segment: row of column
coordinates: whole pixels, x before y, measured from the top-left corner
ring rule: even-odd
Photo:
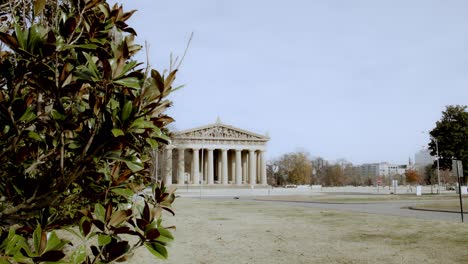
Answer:
[[[267,185],[266,168],[265,151],[252,149],[248,150],[248,163],[245,158],[243,162],[241,149],[234,149],[235,153],[235,158],[231,160],[231,184],[240,185],[245,184],[254,185],[256,184]],[[200,171],[200,148],[190,148],[193,152],[191,164],[190,179],[187,179],[189,184],[199,184],[201,179],[206,178],[206,182],[209,186],[215,184],[215,178],[214,149],[201,149],[206,155],[203,159],[202,163],[203,169]],[[218,164],[217,167],[218,169],[217,174],[219,183],[225,185],[229,185],[229,174],[228,149],[220,149],[221,153],[221,158],[217,157]],[[178,152],[177,167],[177,184],[185,184],[185,149],[181,148],[177,148]],[[173,183],[172,173],[172,152],[173,148],[166,148],[166,170],[165,183]],[[201,176],[201,171],[204,175]]]

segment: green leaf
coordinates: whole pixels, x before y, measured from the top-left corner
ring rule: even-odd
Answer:
[[[155,139],[151,138],[146,138],[146,142],[151,146],[151,148],[155,149],[158,148],[159,144],[158,143]]]
[[[124,105],[122,112],[122,121],[124,121],[125,122],[130,116],[132,112],[133,108],[133,102],[131,101],[127,101]]]
[[[105,222],[105,213],[106,211],[102,204],[96,203],[95,206],[94,214],[95,214],[97,218],[103,222]]]
[[[40,225],[37,225],[37,226],[33,233],[33,245],[36,253],[39,254],[41,253],[40,250],[42,234],[42,230]]]
[[[112,129],[112,134],[113,132],[114,137],[123,136],[125,135],[123,131],[123,130],[117,128],[113,128],[115,129]]]
[[[123,78],[118,80],[112,81],[115,83],[122,85],[126,87],[138,89],[141,88],[140,80],[138,78],[132,77],[126,77],[128,78]]]
[[[81,147],[81,145],[77,142],[74,141],[68,144],[68,148],[73,149],[77,149]]]
[[[60,239],[56,234],[55,232],[51,232],[48,236],[48,240],[47,245],[44,251],[45,252],[53,250],[61,250],[68,242],[68,241]]]
[[[34,113],[32,108],[27,108],[25,112],[23,114],[19,119],[19,121],[23,121],[27,123],[31,121],[36,118],[36,114]]]
[[[160,130],[151,122],[146,120],[142,117],[137,119],[132,123],[130,127],[132,128],[139,129],[152,128],[158,130]]]
[[[159,233],[160,231],[160,236],[156,239],[159,241],[167,243],[173,241],[174,239],[173,235],[167,229],[160,227],[158,229]]]
[[[66,116],[63,114],[59,112],[55,109],[52,109],[51,111],[51,115],[54,120],[62,121],[66,119]]]
[[[28,137],[37,141],[42,141],[42,140],[41,136],[37,133],[33,131],[29,131],[28,133]]]
[[[155,242],[146,242],[145,245],[148,250],[155,256],[161,259],[166,259],[168,258],[168,254],[167,250],[164,246],[159,243]]]
[[[109,235],[102,234],[98,235],[98,245],[100,246],[104,246],[110,243],[112,239],[110,235]]]
[[[98,69],[96,63],[95,65],[94,59],[91,55],[87,53],[83,53],[86,58],[88,62],[87,68],[92,74],[93,80],[96,81],[100,80],[102,76],[101,75]]]
[[[70,47],[76,47],[84,49],[95,50],[98,48],[98,45],[91,43],[87,44],[73,45]]]
[[[15,31],[19,46],[21,48],[25,50],[26,50],[27,44],[26,40],[27,36],[25,36],[25,33],[21,28],[19,24],[20,23],[15,23]]]
[[[113,188],[115,189],[111,189],[111,193],[112,192],[116,194],[127,198],[133,196],[134,194],[135,193],[131,190],[126,188]]]
[[[71,255],[70,259],[72,260],[72,263],[81,263],[85,262],[86,256],[87,258],[86,246],[84,245],[80,245]]]
[[[131,171],[132,169],[132,172],[136,172],[141,170],[145,168],[144,167],[142,163],[141,162],[125,161],[126,164]]]

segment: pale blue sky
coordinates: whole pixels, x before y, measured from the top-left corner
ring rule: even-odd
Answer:
[[[263,134],[267,131],[271,138],[268,151],[269,158],[300,149],[306,150],[313,156],[320,156],[330,160],[344,158],[356,164],[385,161],[404,163],[427,143],[428,136],[420,132],[431,130],[447,104],[468,104],[468,1],[432,0],[292,0],[286,1],[268,0],[173,0],[169,1],[149,0],[123,1],[125,9],[139,9],[130,22],[139,34],[138,42],[148,41],[151,65],[159,69],[168,68],[169,54],[182,55],[190,34],[194,32],[192,44],[176,81],[187,86],[172,95],[174,106],[169,113],[176,119],[175,127],[180,130],[214,123],[218,115],[224,123]]]

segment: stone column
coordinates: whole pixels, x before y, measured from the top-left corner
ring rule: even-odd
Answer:
[[[185,162],[184,157],[185,151],[183,148],[179,148],[178,151],[178,171],[177,184],[184,184],[185,174]]]
[[[261,184],[263,185],[267,185],[267,181],[266,164],[266,158],[265,151],[260,151],[261,169]]]
[[[235,175],[236,167],[235,157],[231,150],[231,155],[229,155],[229,150],[228,152],[228,161],[231,168],[229,169],[230,171],[231,180],[231,184],[234,185],[236,184],[236,173]]]
[[[214,170],[213,153],[213,149],[207,149],[208,153],[208,157],[207,174],[207,180],[209,185],[213,185],[214,183]]]
[[[247,183],[248,183],[248,178],[247,180],[248,172],[248,160],[247,153],[244,153],[243,157],[242,158],[242,182]]]
[[[166,148],[166,162],[165,160],[166,167],[165,180],[165,184],[166,186],[172,184],[172,148]]]
[[[214,151],[214,156],[217,162],[216,163],[216,172],[218,183],[221,184],[222,182],[222,159],[220,151],[222,151],[220,150],[218,151]]]
[[[235,162],[236,166],[235,175],[235,184],[237,185],[241,185],[242,183],[242,163],[241,154],[241,150],[237,149],[235,151],[235,156],[236,160]]]
[[[255,185],[256,183],[256,163],[255,150],[249,150],[249,160],[250,160],[249,164],[250,174],[249,172],[250,185]]]
[[[228,160],[227,149],[222,149],[222,164],[221,183],[225,185],[229,184],[228,183]]]
[[[193,181],[192,184],[199,184],[200,180],[199,160],[199,149],[193,149],[192,164],[192,177]]]

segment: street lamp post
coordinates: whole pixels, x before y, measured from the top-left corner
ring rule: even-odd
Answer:
[[[436,150],[437,166],[437,176],[438,182],[437,193],[440,194],[440,179],[439,162],[439,158],[438,144],[438,140],[436,138],[429,134],[430,138],[432,138],[434,141],[436,145]],[[426,132],[422,132],[420,133],[424,133]]]
[[[439,195],[440,193],[440,179],[439,162],[439,158],[438,143],[437,139],[433,137],[434,142],[435,141],[436,146],[436,150],[437,166],[437,175],[438,183],[438,187],[437,191]]]

